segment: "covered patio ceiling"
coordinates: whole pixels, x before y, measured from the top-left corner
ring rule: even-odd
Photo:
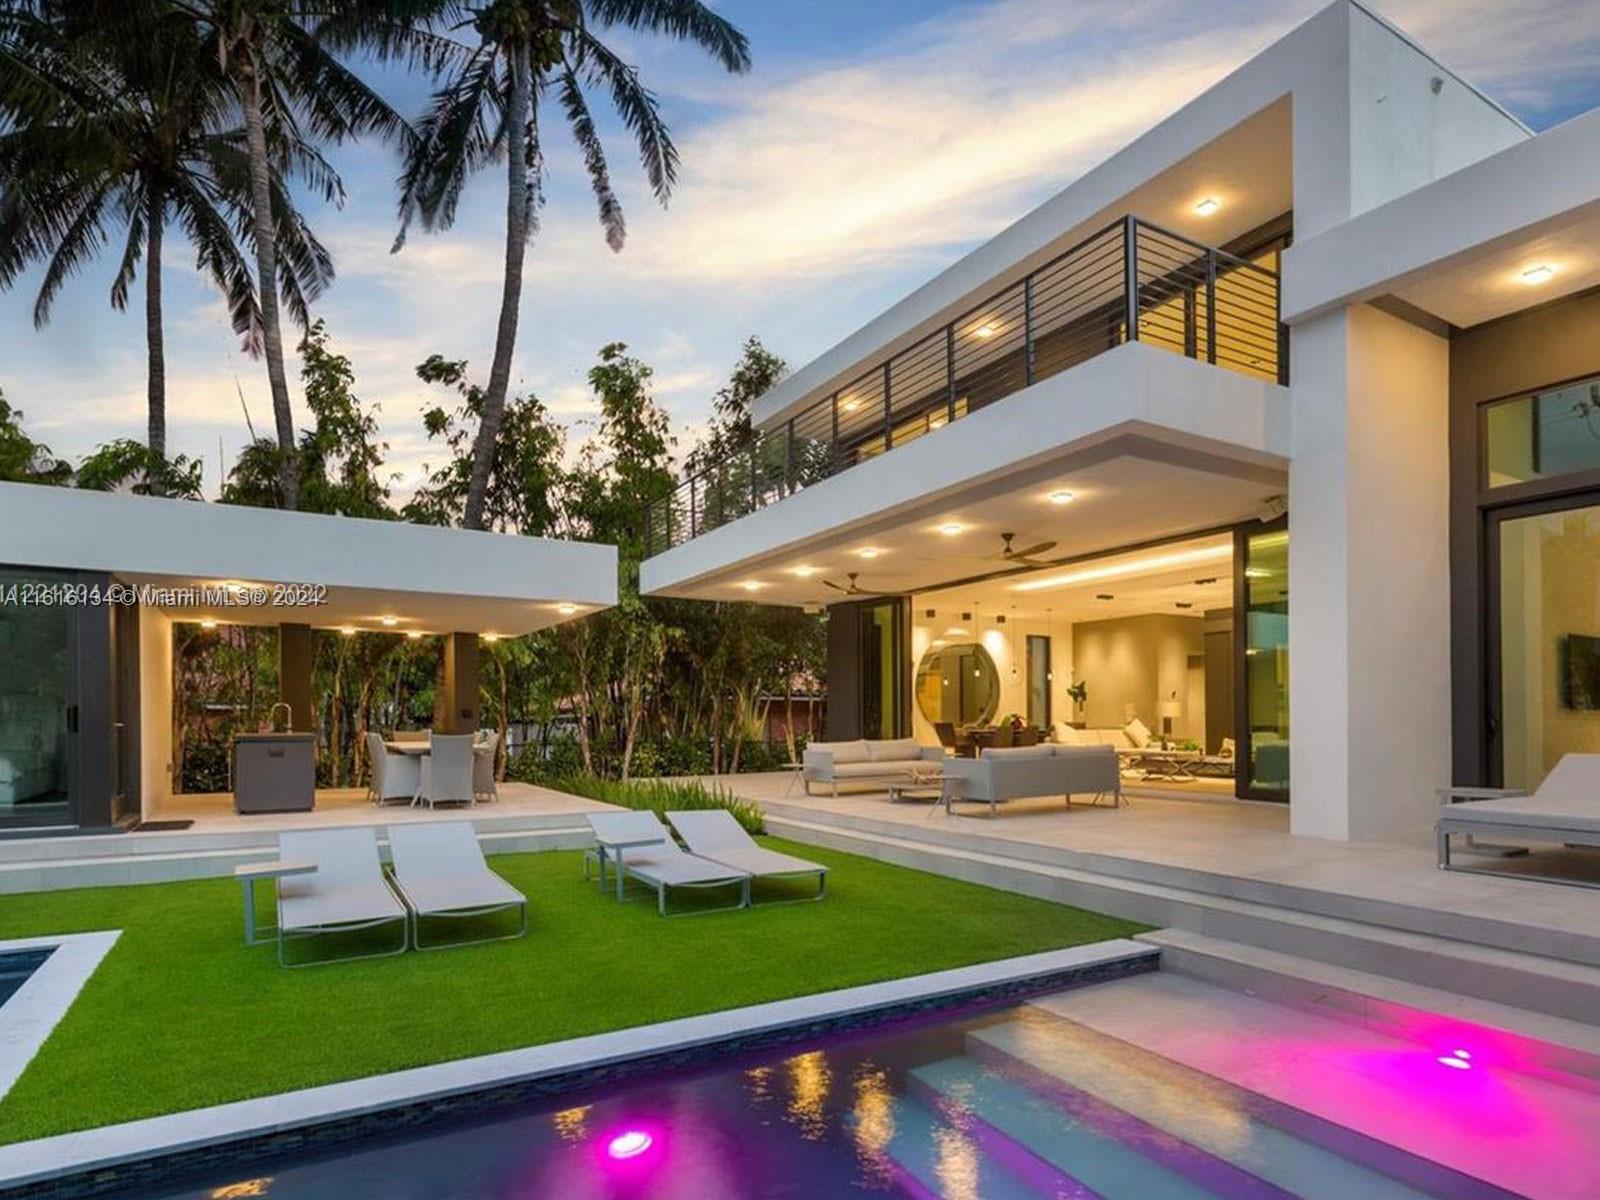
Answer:
[[[108,572],[147,605],[176,619],[264,625],[287,623],[380,632],[525,634],[610,606],[616,602],[617,554],[610,546],[323,515],[18,484],[0,484],[0,561],[19,567]]]
[[[1277,511],[1272,502],[1287,490],[1287,474],[1279,468],[1225,461],[1136,438],[1122,438],[1111,452],[1077,454],[974,486],[882,519],[832,531],[809,541],[738,565],[726,572],[669,590],[669,594],[697,598],[817,606],[847,600],[851,572],[862,595],[923,593],[986,580],[984,594],[1015,593],[1014,602],[1041,610],[1048,604],[1043,590],[1014,588],[1033,567],[1005,559],[1003,533],[1013,533],[1012,548],[1025,551],[1046,541],[1055,544],[1031,556],[1034,563],[1069,564],[1075,559],[1224,527]],[[1218,574],[1219,570],[1199,570],[1196,579]],[[1189,567],[1174,563],[1180,575]]]

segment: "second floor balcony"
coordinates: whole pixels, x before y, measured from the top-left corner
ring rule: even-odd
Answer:
[[[655,555],[921,437],[1132,340],[1269,382],[1287,383],[1287,341],[1279,317],[1279,278],[1274,270],[1129,217],[1113,223],[776,426],[759,432],[735,452],[686,476],[669,497],[650,508],[645,535],[647,554]]]

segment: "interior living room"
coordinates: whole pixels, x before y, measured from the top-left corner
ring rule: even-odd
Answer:
[[[1117,752],[1125,792],[1280,800],[1287,799],[1287,530],[1265,528],[1242,539],[1230,530],[1057,564],[1047,559],[1055,548],[1046,541],[1015,547],[1019,566],[997,576],[910,597],[911,720],[918,740],[966,757],[991,747],[1053,743],[1111,745]],[[1254,557],[1241,571],[1234,563],[1241,539]],[[1236,629],[1234,616],[1242,585],[1247,619]]]

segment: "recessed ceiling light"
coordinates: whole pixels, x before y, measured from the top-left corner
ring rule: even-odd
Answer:
[[[1058,490],[1050,493],[1048,497],[1050,503],[1057,506],[1063,506],[1072,503],[1076,497],[1071,491],[1063,490]]]
[[[992,338],[1000,332],[1001,326],[996,322],[992,321],[988,321],[977,327],[973,332],[977,338],[986,340]]]
[[[966,527],[960,523],[954,522],[948,522],[938,526],[938,531],[942,534],[948,536],[955,536],[965,531]]]
[[[881,551],[875,547],[864,547],[855,552],[858,557],[869,560],[874,559],[880,555]]]
[[[1213,197],[1206,197],[1198,201],[1194,206],[1195,213],[1200,216],[1210,216],[1217,212],[1221,206],[1220,201]]]
[[[808,578],[816,574],[818,569],[810,565],[803,565],[792,568],[791,573],[800,578]]]
[[[418,630],[409,630],[406,635],[409,640],[420,640],[423,635],[422,631]]]
[[[217,626],[217,621],[214,619],[207,618],[200,621],[201,629],[210,630],[214,630]]]
[[[352,636],[357,630],[352,626],[344,626],[340,628],[340,633],[345,636]]]
[[[491,632],[484,632],[480,634],[481,640],[487,643],[496,643],[500,638],[499,634]]]
[[[561,603],[556,606],[556,611],[561,615],[573,615],[577,610],[577,605],[570,603]]]
[[[380,618],[382,625],[386,627],[394,627],[398,625],[398,618],[391,615],[386,615]]]
[[[1544,283],[1551,279],[1555,274],[1555,268],[1548,264],[1538,264],[1529,267],[1522,271],[1521,278],[1524,283],[1530,285],[1536,285]]]
[[[861,403],[859,399],[851,397],[841,400],[841,411],[848,413],[856,411],[860,407]]]
[[[756,580],[748,580],[740,582],[739,587],[748,592],[755,592],[760,590],[766,586],[763,582]]]

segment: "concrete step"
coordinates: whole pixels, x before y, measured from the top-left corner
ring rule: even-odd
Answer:
[[[1186,888],[952,845],[942,845],[833,822],[800,821],[767,813],[767,825],[774,834],[1122,917],[1160,928],[1170,927],[1318,961],[1582,1023],[1596,1023],[1600,1012],[1600,967],[1338,918]]]
[[[251,846],[196,849],[186,846],[180,849],[113,854],[100,853],[76,858],[56,857],[33,862],[0,862],[0,895],[90,887],[116,886],[231,876],[236,865],[273,860],[278,854],[276,835],[269,842]],[[592,845],[593,836],[586,824],[562,827],[480,832],[479,839],[485,854],[528,852],[556,849],[575,849]],[[379,833],[380,852],[386,853],[387,841]],[[121,835],[125,843],[138,835]]]
[[[1067,1196],[1077,1195],[1052,1185],[1048,1191],[1034,1185],[1038,1181],[1058,1185],[1061,1180],[1035,1181],[1008,1168],[996,1154],[985,1152],[945,1117],[912,1097],[894,1096],[890,1102],[888,1141],[875,1149],[906,1196],[931,1199],[956,1194],[948,1189],[953,1169],[968,1186],[962,1194],[992,1200],[1036,1200],[1040,1195]]]
[[[1570,1020],[1436,988],[1178,929],[1163,929],[1136,938],[1162,948],[1162,969],[1235,990],[1247,995],[1409,1038],[1448,1039],[1452,1025],[1470,1026],[1473,1039],[1491,1036],[1502,1059],[1517,1063],[1517,1070],[1569,1086],[1600,1087],[1600,1025]]]

